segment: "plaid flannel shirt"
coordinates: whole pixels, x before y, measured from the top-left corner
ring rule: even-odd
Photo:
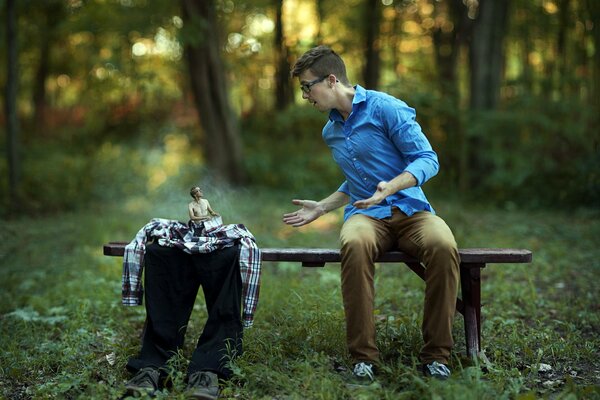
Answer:
[[[202,235],[195,235],[192,224],[188,225],[178,221],[159,218],[155,218],[139,230],[135,237],[125,248],[123,264],[122,287],[122,304],[129,306],[141,305],[143,297],[142,275],[145,250],[146,243],[150,240],[156,240],[159,245],[178,248],[189,254],[206,253],[239,244],[239,262],[242,285],[243,311],[242,320],[244,327],[252,326],[259,295],[261,267],[261,254],[254,237],[243,224],[233,224],[223,225],[220,216],[203,223]]]

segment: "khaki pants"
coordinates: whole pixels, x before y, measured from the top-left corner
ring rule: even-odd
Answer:
[[[394,207],[392,217],[380,220],[359,214],[354,215],[345,222],[340,232],[342,262],[341,275],[342,292],[346,319],[347,347],[354,362],[362,361],[379,362],[379,352],[376,345],[376,336],[374,318],[374,261],[380,253],[393,249],[398,249],[417,258],[426,268],[426,280],[423,323],[422,328],[424,343],[420,356],[423,363],[435,361],[447,364],[453,344],[452,333],[452,323],[454,315],[459,278],[459,256],[456,242],[450,229],[441,218],[428,212],[419,212],[409,217]]]

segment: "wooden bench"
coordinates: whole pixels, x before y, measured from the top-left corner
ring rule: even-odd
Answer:
[[[489,248],[470,248],[468,249],[459,249],[461,260],[460,268],[461,298],[456,300],[456,310],[463,314],[467,355],[471,357],[477,357],[481,350],[481,291],[480,280],[481,270],[491,263],[497,264],[512,263],[530,263],[532,259],[532,251],[523,249]],[[300,262],[305,267],[322,267],[327,263],[340,263],[340,249],[294,248],[261,248],[262,260],[268,262]],[[404,253],[397,251],[391,251],[382,255],[376,262],[383,263],[404,263],[424,280],[425,274],[425,269],[416,259]],[[122,242],[110,242],[104,246],[104,255],[111,256],[123,256],[126,243]]]

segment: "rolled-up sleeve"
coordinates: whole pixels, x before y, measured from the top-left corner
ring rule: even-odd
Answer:
[[[337,190],[339,192],[341,192],[349,196],[350,196],[350,194],[347,181],[344,181]]]
[[[403,101],[385,101],[380,104],[380,110],[384,128],[388,133],[391,140],[398,151],[402,154],[405,159],[406,164],[404,171],[412,174],[417,181],[417,186],[421,185],[437,174],[439,170],[439,164],[437,155],[426,137],[416,119],[416,115],[415,110],[407,105]]]

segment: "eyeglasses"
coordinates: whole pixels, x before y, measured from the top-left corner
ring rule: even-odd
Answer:
[[[328,77],[329,77],[329,74],[322,77],[306,83],[301,84],[300,87],[301,91],[305,93],[306,94],[310,93],[311,89],[312,86],[322,81]]]

